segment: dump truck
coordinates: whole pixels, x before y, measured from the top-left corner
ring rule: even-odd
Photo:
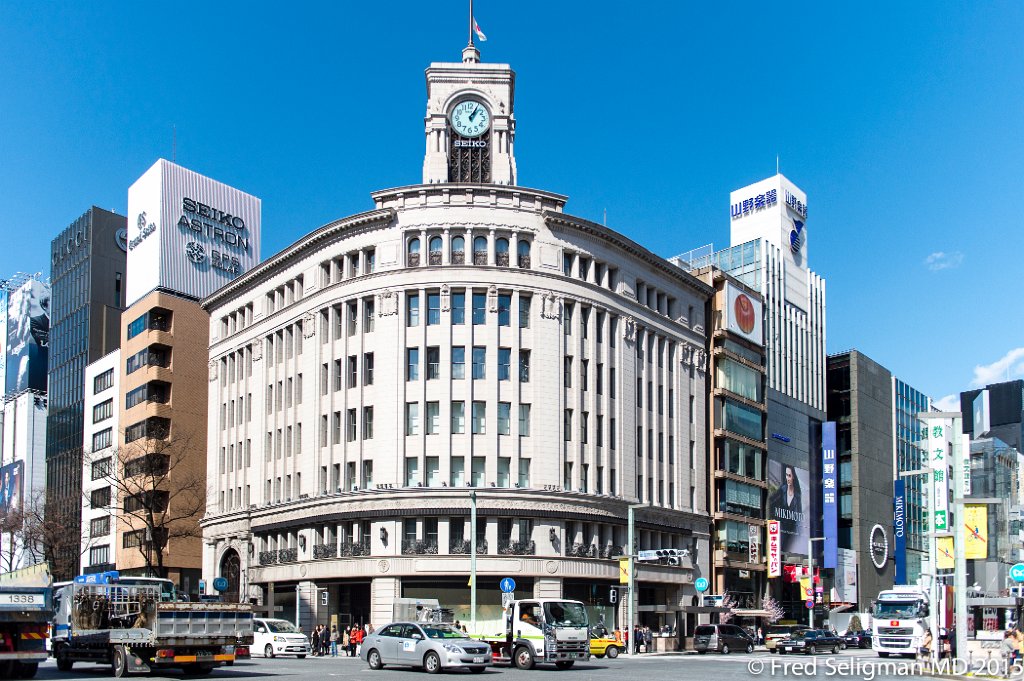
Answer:
[[[60,671],[69,671],[77,661],[111,665],[114,677],[178,667],[189,675],[206,675],[217,666],[234,663],[236,645],[251,645],[253,630],[251,606],[243,604],[213,603],[193,603],[180,600],[172,581],[164,579],[120,576],[117,571],[78,577],[71,582],[54,587],[54,631],[52,639],[52,654]]]
[[[47,659],[46,641],[49,629],[49,622],[53,612],[47,576],[44,582],[36,584],[33,578],[4,580],[0,582],[0,679],[30,679],[36,675],[38,664]]]

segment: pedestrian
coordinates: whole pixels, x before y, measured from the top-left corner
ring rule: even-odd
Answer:
[[[756,640],[758,645],[764,645],[763,631],[761,627],[759,626],[756,631]]]
[[[645,645],[647,652],[653,652],[653,631],[649,626],[645,628]]]
[[[330,635],[330,653],[331,657],[338,657],[338,644],[339,634],[337,628],[337,626],[332,624]]]
[[[311,635],[311,656],[318,656],[320,648],[320,632],[319,625],[313,628]]]
[[[321,632],[321,656],[328,656],[330,652],[330,632],[328,629],[327,625],[323,625]]]
[[[360,653],[360,649],[364,634],[362,626],[357,624],[350,639],[353,652],[353,656],[358,656]]]
[[[1004,635],[1004,638],[1000,646],[1000,652],[1007,665],[1007,676],[1009,676],[1013,665],[1016,652],[1016,641],[1012,630],[1007,630]]]
[[[931,648],[933,644],[933,635],[930,629],[927,629],[921,641],[921,645],[919,651],[920,659],[926,662],[930,661],[931,652]]]
[[[351,656],[350,651],[350,642],[351,626],[346,626],[343,632],[341,637],[342,645],[342,649],[346,657],[347,656]]]

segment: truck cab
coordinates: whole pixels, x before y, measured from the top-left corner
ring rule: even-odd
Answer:
[[[892,655],[916,656],[929,625],[930,605],[927,591],[918,587],[904,587],[880,592],[873,610],[872,646],[880,658]]]
[[[579,601],[548,599],[525,599],[511,602],[505,611],[505,637],[484,637],[491,645],[496,661],[509,661],[520,669],[532,669],[536,663],[552,663],[560,669],[568,669],[578,660],[586,661],[590,658],[589,624],[585,606]]]

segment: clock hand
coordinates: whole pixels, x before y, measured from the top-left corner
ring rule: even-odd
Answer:
[[[480,109],[480,108],[479,104],[474,110],[474,111],[469,117],[469,121],[473,121]]]

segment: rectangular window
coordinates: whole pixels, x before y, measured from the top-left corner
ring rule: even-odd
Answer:
[[[168,437],[170,429],[170,419],[159,417],[151,417],[129,426],[125,430],[125,442],[129,443],[142,438],[165,439]]]
[[[106,516],[99,518],[95,518],[90,521],[90,536],[94,538],[106,536],[110,534],[110,516]]]
[[[519,404],[519,435],[522,437],[530,437],[530,426],[531,404]]]
[[[106,508],[110,506],[111,502],[111,487],[106,487],[94,490],[90,494],[90,506],[95,509]]]
[[[354,407],[347,410],[346,435],[346,439],[348,442],[352,442],[356,440],[357,430],[357,411]]]
[[[615,418],[609,418],[609,447],[611,450],[615,450],[617,446],[616,433],[616,427],[617,423]]]
[[[596,391],[598,395],[603,395],[603,382],[604,366],[602,363],[598,363],[596,369]]]
[[[573,315],[574,307],[572,303],[565,303],[563,307],[563,326],[565,335],[571,335],[572,331]]]
[[[598,415],[595,422],[596,428],[595,434],[596,436],[596,445],[599,447],[603,447],[604,442],[603,431],[604,418],[603,415]]]
[[[461,434],[465,433],[465,401],[453,401],[451,404],[451,432],[454,434]]]
[[[511,403],[507,402],[498,402],[498,435],[510,435]]]
[[[609,397],[615,400],[616,396],[616,369],[612,366],[609,370]]]
[[[726,430],[749,438],[753,440],[760,441],[764,439],[762,423],[762,415],[759,410],[728,400],[716,400],[718,411],[718,423],[723,425]]]
[[[597,343],[603,343],[604,339],[604,324],[606,313],[599,311],[596,318],[596,339]]]
[[[111,446],[112,442],[112,428],[108,428],[93,434],[92,441],[92,451],[96,452]]]
[[[486,347],[476,346],[472,350],[472,379],[477,380],[484,379],[486,376]]]
[[[580,317],[581,327],[581,336],[584,340],[588,338],[589,330],[589,323],[591,312],[591,308],[587,307],[581,307],[581,313]]]
[[[498,297],[498,325],[506,327],[510,326],[511,305],[511,294],[500,294]]]
[[[612,348],[616,347],[616,340],[618,321],[618,317],[612,316],[609,320],[609,344]]]
[[[465,483],[465,460],[461,457],[453,457],[451,463],[450,486],[453,487],[462,487]]]
[[[372,298],[363,300],[364,320],[364,329],[365,333],[370,333],[374,331],[375,325],[375,317],[374,302]]]
[[[419,402],[411,402],[406,404],[405,425],[405,434],[409,436],[419,435]]]
[[[472,295],[472,321],[473,325],[483,325],[486,321],[486,293],[482,293],[474,292]]]
[[[113,386],[114,371],[112,368],[97,375],[94,379],[94,395]]]
[[[425,424],[426,422],[426,434],[431,435],[439,434],[439,402],[436,401],[426,402]]]
[[[347,358],[347,388],[353,388],[358,386],[358,370],[357,357],[353,355]]]
[[[465,292],[451,293],[451,295],[451,323],[454,325],[465,325],[466,301]]]
[[[374,371],[374,352],[363,353],[363,380],[364,386],[373,385],[374,377],[373,375]]]
[[[471,463],[472,468],[471,473],[472,477],[471,484],[475,487],[483,487],[485,484],[485,457],[481,457],[473,456]]]
[[[486,403],[482,401],[474,401],[472,404],[472,434],[486,434]]]
[[[508,457],[499,457],[498,460],[497,483],[497,487],[503,488],[507,488],[511,487],[510,475],[511,463],[511,459]]]
[[[519,298],[519,328],[523,329],[530,328],[531,297],[520,295]]]
[[[419,294],[407,294],[406,300],[407,302],[407,327],[414,327],[419,325]]]
[[[94,461],[91,465],[91,480],[95,481],[103,478],[111,474],[112,470],[112,457],[107,457],[98,461]]]
[[[527,349],[521,349],[519,353],[519,378],[520,382],[529,382],[530,378],[530,369],[531,351]]]
[[[439,457],[435,456],[427,456],[425,459],[425,463],[426,485],[429,487],[439,487],[441,484],[440,472]],[[435,536],[436,534],[436,527],[435,529]]]
[[[460,380],[465,378],[465,346],[452,346],[452,380]]]
[[[583,444],[587,444],[589,440],[588,434],[589,430],[589,412],[585,411],[581,411],[580,416],[580,440]]]
[[[440,303],[440,293],[427,293],[428,310],[427,325],[439,325],[441,316]]]
[[[498,353],[498,381],[506,381],[510,380],[511,348],[499,348]]]
[[[362,436],[364,440],[373,439],[373,406],[363,407],[363,432]]]
[[[407,348],[407,370],[406,381],[415,381],[419,380],[419,348]]]
[[[563,362],[563,384],[565,388],[572,388],[572,378],[573,356],[565,356]]]
[[[520,459],[519,463],[518,486],[521,488],[529,488],[530,484],[530,459]]]
[[[440,348],[436,346],[427,347],[426,357],[427,367],[426,379],[431,380],[440,379]]]
[[[565,409],[563,415],[563,439],[570,442],[572,434],[572,423],[573,409]]]
[[[113,397],[94,406],[93,411],[93,423],[96,423],[112,417],[112,413]]]
[[[588,374],[589,360],[581,359],[580,368],[580,384],[581,390],[586,391],[589,389]]]
[[[357,333],[358,327],[358,311],[356,302],[350,302],[347,306],[347,332],[348,336],[353,336]]]
[[[103,546],[90,547],[90,566],[97,566],[104,565],[109,563],[109,548],[108,544]]]

